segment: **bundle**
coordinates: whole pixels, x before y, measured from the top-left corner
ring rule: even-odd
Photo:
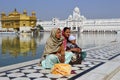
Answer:
[[[71,65],[62,63],[57,63],[59,64],[55,64],[52,69],[51,73],[54,74],[60,74],[66,76],[71,74]]]

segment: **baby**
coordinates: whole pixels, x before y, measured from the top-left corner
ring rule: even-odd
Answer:
[[[74,53],[80,53],[81,52],[81,48],[77,46],[79,45],[76,44],[76,40],[75,36],[71,35],[70,35],[68,39],[69,41],[67,44],[67,51],[72,51]]]
[[[75,36],[71,35],[70,35],[68,39],[70,41],[67,43],[67,47],[66,50],[69,51],[73,52],[75,54],[72,58],[72,60],[70,64],[81,64],[82,59],[81,58],[81,53],[82,49],[79,47],[78,46],[76,43],[76,39]]]

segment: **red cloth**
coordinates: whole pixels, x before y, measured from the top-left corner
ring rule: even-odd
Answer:
[[[67,41],[64,37],[63,43],[65,51],[67,46]]]
[[[64,31],[62,31],[62,35],[64,38],[63,43],[65,51],[66,50],[67,44],[67,40],[65,36],[64,35]]]

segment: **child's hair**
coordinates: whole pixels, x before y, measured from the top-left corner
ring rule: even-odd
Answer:
[[[68,39],[69,41],[77,39],[74,37],[76,36],[71,35],[70,35]]]

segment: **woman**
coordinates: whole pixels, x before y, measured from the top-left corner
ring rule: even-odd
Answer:
[[[65,27],[62,32],[63,38],[64,36],[63,44],[66,51],[67,51],[67,45],[70,41],[69,42],[70,32],[71,32],[69,27]],[[70,50],[72,51],[81,52],[81,51],[80,47],[79,49],[75,48]],[[68,51],[70,51],[69,49]]]
[[[47,41],[45,47],[43,56],[46,56],[44,60],[43,59],[41,63],[43,68],[51,68],[55,65],[53,64],[60,63],[69,63],[73,55],[73,53],[71,52],[65,52],[63,44],[63,37],[61,35],[61,30],[59,28],[56,28],[52,29],[50,36]]]
[[[68,27],[64,27],[63,32],[62,30],[62,34],[64,38],[63,43],[65,51],[66,49],[66,48],[69,36],[70,36],[70,28]]]
[[[62,32],[62,34],[64,38],[63,42],[64,46],[64,49],[68,52],[74,52],[81,53],[82,49],[81,51],[81,48],[73,48],[69,50],[68,48],[67,50],[67,44],[70,43],[69,39],[70,35],[70,31],[71,32],[69,27],[65,27]],[[72,59],[70,62],[70,64],[76,64],[77,63],[81,64],[81,57],[78,57],[75,62],[72,56],[73,61]],[[74,56],[76,56],[75,53]]]

